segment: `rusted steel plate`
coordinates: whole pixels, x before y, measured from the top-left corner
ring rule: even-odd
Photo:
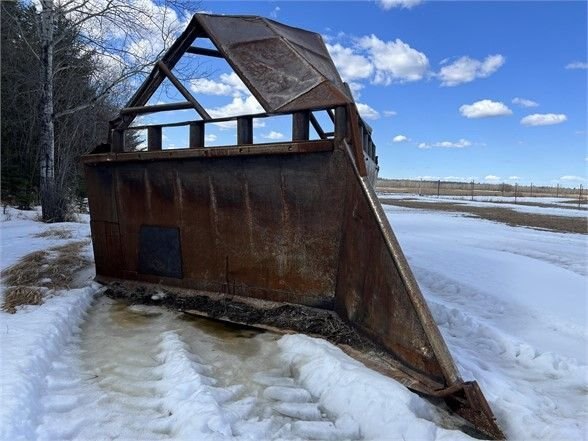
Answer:
[[[268,113],[283,110],[296,110],[331,105],[342,105],[350,102],[351,98],[347,93],[345,87],[320,35],[316,33],[284,25],[262,17],[197,14],[193,18],[206,32],[210,38]],[[301,98],[320,84],[322,93]]]
[[[344,155],[327,151],[289,155],[221,156],[211,162],[209,158],[197,155],[171,159],[154,159],[151,155],[148,160],[95,162],[86,165],[86,172],[92,181],[96,176],[112,173],[116,184],[117,213],[121,234],[124,259],[119,269],[135,279],[149,281],[160,280],[155,274],[141,274],[139,266],[139,232],[143,225],[180,228],[183,269],[183,278],[174,280],[161,279],[164,283],[201,289],[256,296],[273,300],[299,302],[299,298],[312,305],[332,306],[335,289],[335,277],[345,182],[339,175]],[[92,216],[103,217],[103,207],[93,203]]]
[[[126,279],[281,302],[287,302],[334,310],[398,361],[407,377],[406,384],[439,384],[449,387],[463,384],[402,253],[365,177],[359,176],[351,151],[342,140],[336,147],[331,140],[267,147],[271,153],[243,154],[239,147],[225,149],[222,155],[213,158],[194,150],[132,154],[94,155],[85,165],[92,198],[97,198],[90,205],[92,219],[101,219],[92,223],[98,280]],[[179,231],[180,245],[166,250],[170,262],[181,262],[181,271],[162,273],[141,265],[141,231],[149,227]],[[481,430],[494,436],[492,430],[499,430],[482,404],[483,395],[458,388],[445,398]],[[117,204],[98,203],[112,196]],[[428,393],[435,395],[439,391],[431,389]]]
[[[227,156],[245,156],[275,154],[293,154],[330,151],[334,148],[332,140],[317,140],[313,141],[290,143],[280,143],[247,145],[205,148],[191,149],[171,149],[159,151],[94,154],[83,156],[81,160],[85,164],[108,162],[118,162],[144,160],[155,160],[201,158],[211,158]]]

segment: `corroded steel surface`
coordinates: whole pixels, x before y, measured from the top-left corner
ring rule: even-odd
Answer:
[[[335,272],[344,196],[343,181],[337,178],[343,155],[318,151],[314,153],[284,155],[200,157],[176,159],[151,159],[154,155],[145,154],[149,161],[107,161],[85,165],[89,184],[89,198],[93,226],[103,231],[116,222],[121,239],[119,246],[110,243],[97,250],[96,261],[99,275],[157,282],[163,279],[156,275],[141,273],[139,266],[141,251],[139,244],[140,230],[143,225],[180,228],[183,278],[163,278],[165,284],[258,297],[266,299],[332,307],[335,288]],[[120,263],[107,269],[113,255],[123,254]],[[102,235],[96,235],[95,242],[102,243]],[[105,185],[93,185],[95,181],[109,183]],[[317,141],[318,148],[324,146],[325,142]],[[105,200],[117,201],[114,206]],[[334,210],[323,210],[328,206]]]
[[[316,33],[284,25],[262,17],[250,16],[231,16],[196,14],[194,20],[205,29],[210,38],[259,101],[267,112],[290,111],[302,109],[331,107],[351,102],[336,68],[320,35]]]
[[[442,388],[456,386],[454,393],[444,397],[455,409],[487,434],[498,437],[499,430],[481,402],[486,403],[478,389],[464,391],[461,380],[392,232],[365,178],[360,177],[346,142],[333,144],[326,150],[323,141],[314,141],[318,148],[313,152],[309,141],[304,151],[279,154],[203,156],[182,156],[179,151],[163,156],[157,151],[126,159],[121,153],[116,160],[86,158],[86,168],[98,280],[134,280],[252,298],[293,303],[334,310],[399,361],[410,383],[418,384],[417,390],[436,396]],[[141,249],[141,232],[146,226],[163,229],[162,234],[171,234],[168,229],[177,229],[180,236],[181,277],[162,276],[160,270],[150,273],[140,266],[141,254],[155,251]],[[172,252],[170,248],[160,250],[164,256]],[[468,400],[476,398],[475,406]]]
[[[128,103],[127,108],[111,125],[113,143],[84,158],[97,277],[100,281],[127,280],[185,288],[195,293],[219,293],[238,303],[238,299],[288,303],[335,313],[394,360],[394,378],[416,391],[442,400],[490,438],[503,438],[478,384],[462,380],[372,188],[378,170],[371,130],[359,115],[347,86],[343,84],[319,35],[259,17],[197,15]],[[143,106],[196,38],[208,36],[233,68],[269,114],[293,112],[293,141],[275,144],[253,144],[252,116],[237,119],[239,146],[203,148],[204,124],[215,122],[204,117],[194,129],[189,149],[161,150],[161,126],[151,129],[150,152],[124,152],[124,132],[137,112],[152,112],[155,108]],[[319,141],[308,141],[309,122],[315,109],[328,109],[335,130]],[[181,108],[183,102],[165,108]]]

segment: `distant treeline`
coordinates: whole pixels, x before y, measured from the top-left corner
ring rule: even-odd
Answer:
[[[579,197],[581,192],[583,198],[586,196],[586,190],[580,186],[572,187],[566,187],[559,185],[547,186],[524,185],[505,183],[489,183],[459,182],[436,180],[416,180],[394,179],[386,179],[380,178],[377,183],[378,190],[399,193],[411,193],[423,195],[485,196],[526,197],[558,197],[575,198]]]

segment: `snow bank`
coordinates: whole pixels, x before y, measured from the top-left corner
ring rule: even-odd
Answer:
[[[25,211],[7,207],[6,213],[0,214],[0,268],[4,269],[14,264],[25,255],[36,250],[45,250],[52,247],[63,245],[69,242],[90,239],[89,215],[79,215],[81,222],[70,222],[46,224],[38,220],[41,214],[40,209]],[[53,237],[40,237],[36,235],[53,229],[60,229],[69,231],[72,237],[68,239],[61,239]],[[91,247],[87,247],[90,258],[92,252]]]
[[[319,399],[320,404],[338,417],[337,421],[343,427],[348,420],[357,422],[361,435],[364,439],[379,440],[446,440],[472,439],[460,431],[444,429],[435,424],[437,410],[430,404],[395,381],[367,368],[326,341],[301,335],[288,335],[281,338],[278,343],[283,352],[282,356],[286,362],[290,363],[300,383]]]
[[[434,203],[453,203],[457,205],[480,207],[489,207],[509,209],[517,212],[533,214],[570,217],[588,217],[588,211],[584,208],[578,208],[573,204],[564,204],[561,199],[553,198],[517,198],[517,202],[522,203],[533,203],[554,205],[549,207],[522,205],[515,203],[514,198],[508,197],[494,197],[476,196],[472,202],[470,196],[421,196],[417,194],[409,194],[403,193],[390,194],[379,192],[378,196],[383,199],[412,199],[425,202]]]
[[[586,235],[556,233],[513,227],[479,219],[466,218],[449,213],[408,209],[386,206],[385,210],[451,352],[464,378],[478,381],[508,439],[533,440],[545,439],[560,440],[583,439],[587,433],[588,411],[588,276],[588,243]]]
[[[0,439],[10,441],[35,439],[34,433],[37,423],[37,416],[42,412],[39,408],[39,399],[45,388],[45,377],[62,350],[79,330],[79,325],[83,320],[99,287],[97,283],[87,287],[60,292],[45,301],[44,305],[27,307],[14,314],[0,313],[0,346],[2,354],[0,366]]]
[[[163,367],[162,382],[165,386],[163,400],[163,404],[173,418],[169,425],[173,429],[172,436],[178,439],[189,439],[198,434],[198,439],[212,439],[227,438],[233,435],[229,419],[225,417],[225,413],[221,408],[219,403],[232,398],[233,392],[228,389],[216,389],[204,383],[201,374],[205,373],[208,367],[196,360],[179,337],[175,331],[168,331],[164,334],[161,344],[160,360]]]

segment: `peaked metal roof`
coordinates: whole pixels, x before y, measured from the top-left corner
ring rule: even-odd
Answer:
[[[327,108],[352,103],[353,99],[337,70],[320,35],[316,33],[289,26],[258,16],[242,16],[195,14],[187,27],[163,56],[148,77],[131,98],[126,107],[144,106],[166,77],[159,66],[162,62],[170,71],[198,38],[209,38],[229,64],[259,102],[267,113],[285,113],[299,110]],[[120,128],[127,127],[135,116],[118,119]]]
[[[268,113],[292,111],[317,107],[328,107],[347,104],[352,101],[320,35],[316,33],[289,26],[259,16],[235,16],[195,14],[192,21],[202,27],[209,38]]]

